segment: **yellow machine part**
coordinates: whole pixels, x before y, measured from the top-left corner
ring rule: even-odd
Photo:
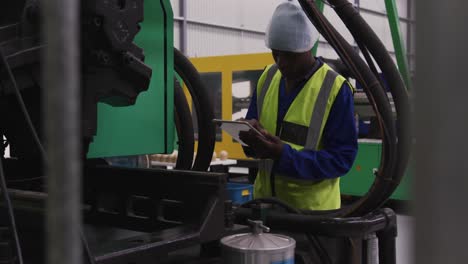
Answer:
[[[234,72],[257,70],[263,70],[265,66],[274,63],[271,53],[259,53],[255,54],[235,55],[192,58],[190,60],[201,74],[206,73],[221,73],[222,78],[221,82],[222,88],[222,100],[221,104],[222,108],[222,119],[227,120],[231,120],[233,114],[232,110],[233,106],[232,83],[233,82],[232,77]],[[223,150],[227,151],[230,159],[246,159],[240,144],[233,141],[231,137],[226,132],[222,132],[222,140],[216,142],[215,151],[218,153]],[[185,92],[188,98],[191,98],[188,92],[185,88]]]

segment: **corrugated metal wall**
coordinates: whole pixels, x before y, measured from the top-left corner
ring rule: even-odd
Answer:
[[[185,41],[185,53],[190,57],[195,57],[268,52],[264,44],[264,31],[275,8],[282,0],[174,0],[170,0],[173,5],[175,20],[174,40],[176,47],[182,48]],[[360,12],[381,39],[390,52],[394,52],[393,44],[388,19],[378,13],[386,13],[385,0],[349,0],[354,2],[356,6],[360,8]],[[400,22],[404,42],[407,44],[412,28],[408,28],[408,4],[415,0],[396,0],[400,18],[404,18]],[[350,43],[354,45],[354,40],[349,32],[335,13],[329,6],[325,6],[324,14],[336,28]],[[327,58],[337,58],[337,54],[327,43],[320,43],[318,54]],[[408,43],[409,56],[411,65],[412,49],[412,43]],[[182,11],[185,4],[186,14],[185,19]],[[186,28],[180,26],[186,18]]]
[[[184,18],[182,10],[185,3],[187,25],[186,32],[187,50],[184,51],[189,57],[198,56],[207,56],[266,52],[268,51],[264,44],[264,31],[271,15],[280,0],[239,0],[235,1],[229,0],[170,0],[173,6],[176,23],[175,24],[174,41],[177,48],[183,48],[181,39],[183,34],[181,25]]]

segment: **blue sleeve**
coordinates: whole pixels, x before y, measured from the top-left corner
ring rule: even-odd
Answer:
[[[274,168],[275,172],[292,177],[305,180],[314,180],[329,179],[339,177],[347,173],[350,169],[353,163],[357,153],[357,134],[355,126],[353,94],[348,84],[345,82],[339,92],[332,107],[326,124],[323,133],[323,138],[324,148],[319,151],[313,151],[309,150],[297,151],[285,143],[280,159],[276,161]]]
[[[255,88],[254,90],[250,100],[250,104],[245,119],[249,120],[252,119],[256,119],[258,120],[257,102],[257,91]]]

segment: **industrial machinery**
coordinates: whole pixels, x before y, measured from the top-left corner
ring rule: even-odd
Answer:
[[[196,66],[204,82],[209,83],[213,98],[216,118],[234,120],[245,116],[250,102],[250,97],[265,66],[274,63],[271,53],[254,53],[237,55],[198,57],[191,58],[191,62]],[[359,132],[358,149],[358,154],[351,170],[341,178],[340,183],[341,193],[352,199],[363,196],[367,193],[375,178],[374,173],[380,165],[382,149],[382,136],[376,114],[371,103],[361,85],[356,83],[357,91],[354,95],[354,103],[356,123]],[[406,59],[407,55],[402,40],[402,33],[400,29],[398,11],[394,0],[382,0],[385,4],[387,17],[392,39],[399,71],[407,87],[412,87]],[[240,145],[225,133],[217,130],[215,152],[228,151],[230,159],[236,159],[239,167],[249,167],[249,175],[255,175],[260,161],[247,158]],[[410,187],[412,176],[411,168],[408,168],[398,187],[391,195],[392,205],[405,205],[406,201],[411,200]],[[347,78],[355,79],[341,59],[334,60],[322,58],[339,73]],[[395,114],[395,107],[392,96],[388,89],[388,84],[380,70],[378,76],[386,90],[393,114]],[[325,2],[317,1],[318,9],[323,12]],[[316,47],[312,51],[318,55],[322,55],[321,50]],[[359,49],[358,45],[354,43],[353,47]],[[237,176],[245,176],[245,174],[238,174]]]
[[[190,59],[200,73],[201,79],[210,85],[216,118],[228,120],[235,120],[245,116],[250,103],[250,95],[254,91],[258,79],[262,73],[265,65],[274,63],[271,53],[256,53],[251,54],[220,56],[198,57]],[[357,157],[350,171],[340,179],[340,188],[342,195],[357,197],[364,196],[375,179],[373,172],[379,167],[382,148],[382,140],[376,115],[365,93],[361,87],[354,95],[354,105],[359,133]],[[224,150],[229,153],[229,158],[237,160],[236,166],[249,168],[249,174],[254,174],[261,161],[247,158],[244,153],[241,146],[226,133],[221,131],[217,131],[216,138],[215,151],[219,153]],[[391,196],[392,201],[403,202],[410,200],[410,189],[411,171],[408,169],[398,187]],[[343,76],[350,77],[349,71],[341,61],[322,58],[332,67]],[[237,181],[245,181],[245,172],[231,175]],[[393,113],[395,113],[395,108],[391,94],[388,94]]]
[[[379,209],[400,183],[408,158],[408,105],[405,87],[396,68],[378,39],[346,0],[329,1],[349,27],[367,59],[367,65],[331,26],[312,1],[299,1],[306,13],[321,33],[337,51],[352,76],[362,84],[382,128],[382,161],[376,173],[376,180],[368,193],[359,200],[338,210],[317,212],[301,212],[275,199],[255,200],[236,208],[226,197],[226,174],[206,172],[214,146],[215,130],[211,121],[214,117],[212,104],[196,70],[172,45],[172,11],[168,0],[154,1],[132,0],[81,0],[80,5],[81,34],[80,47],[81,55],[80,74],[81,130],[82,186],[81,208],[85,228],[79,230],[85,263],[223,263],[218,243],[223,237],[248,232],[248,220],[261,220],[274,230],[300,233],[303,239],[298,244],[299,262],[311,263],[310,253],[314,253],[320,263],[362,263],[365,258],[370,263],[379,259],[383,263],[394,263],[396,227],[395,215],[391,210]],[[11,158],[2,158],[0,166],[2,205],[8,212],[0,217],[0,263],[45,263],[44,202],[56,186],[50,186],[45,169],[56,165],[47,162],[44,146],[42,103],[42,52],[47,45],[41,36],[44,2],[36,0],[6,2],[0,11],[0,109],[0,131],[5,138],[3,148],[10,147]],[[103,158],[108,157],[172,152],[176,133],[182,153],[175,170],[115,167],[108,165]],[[197,115],[198,135],[198,154],[192,166],[193,136],[190,114],[176,78],[181,80],[191,93]],[[398,128],[382,86],[377,80],[371,55],[387,77],[395,105]],[[342,243],[334,251],[327,248],[328,243],[316,236],[332,237],[333,245]],[[374,255],[378,247],[380,254]]]

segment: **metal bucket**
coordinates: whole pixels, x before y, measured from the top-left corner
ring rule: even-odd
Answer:
[[[248,233],[232,235],[221,239],[223,263],[228,264],[294,264],[294,258],[295,240],[287,236],[276,234],[263,233],[264,230],[268,232],[270,228],[264,227],[261,221],[250,221],[254,224],[252,233]]]

